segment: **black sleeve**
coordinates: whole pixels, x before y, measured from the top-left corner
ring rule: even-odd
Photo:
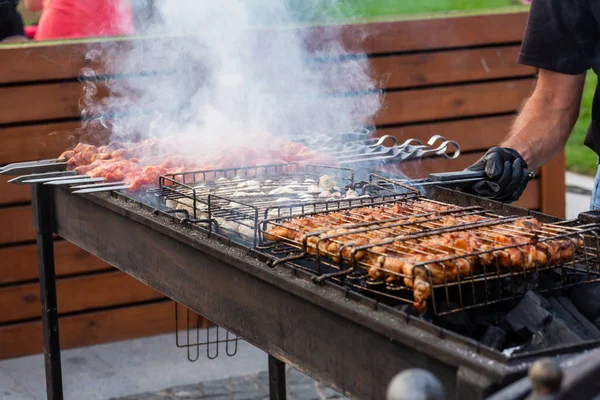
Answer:
[[[525,34],[518,60],[522,64],[561,73],[574,75],[583,73],[591,67],[590,58],[598,40],[597,23],[588,7],[587,0],[533,0]]]

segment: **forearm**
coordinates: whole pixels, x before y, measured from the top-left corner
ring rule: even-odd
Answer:
[[[535,169],[547,162],[560,152],[564,146],[577,119],[578,111],[556,110],[544,105],[540,105],[536,99],[531,98],[522,110],[516,120],[509,136],[502,146],[517,150],[526,161],[530,169]]]
[[[517,150],[523,157],[527,163],[529,168],[534,170],[550,160],[562,150],[578,118],[581,93],[583,86],[584,76],[575,76],[570,78],[569,87],[564,88],[557,84],[548,81],[547,77],[541,78],[532,96],[526,103],[516,120],[509,136],[502,146]],[[571,91],[571,96],[565,96],[564,90]]]

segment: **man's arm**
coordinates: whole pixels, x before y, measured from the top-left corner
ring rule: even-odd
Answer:
[[[537,84],[533,94],[527,101],[516,120],[508,139],[503,143],[502,147],[511,148],[519,152],[532,171],[550,160],[562,150],[578,118],[585,78],[585,74],[575,75],[570,75],[544,70],[540,70]]]
[[[475,171],[484,171],[488,179],[477,183],[466,190],[474,194],[502,201],[513,201],[518,199],[526,188],[528,177],[526,169],[535,170],[562,150],[578,117],[585,77],[584,73],[570,75],[541,69],[533,95],[528,99],[516,120],[511,133],[501,147],[493,147],[479,160],[467,169]]]

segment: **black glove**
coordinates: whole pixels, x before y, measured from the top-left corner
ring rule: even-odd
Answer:
[[[479,160],[466,169],[472,171],[485,171],[487,180],[478,182],[471,187],[466,189],[467,192],[478,196],[490,198],[498,201],[509,202],[515,201],[519,199],[526,187],[529,179],[527,168],[527,164],[520,154],[515,150],[507,148],[493,147]]]

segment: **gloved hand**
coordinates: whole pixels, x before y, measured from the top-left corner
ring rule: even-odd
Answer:
[[[473,171],[485,171],[487,179],[476,183],[464,191],[478,196],[490,198],[498,201],[511,202],[518,200],[525,189],[529,180],[527,168],[527,164],[520,154],[515,150],[507,148],[493,147],[479,160],[467,169]]]

